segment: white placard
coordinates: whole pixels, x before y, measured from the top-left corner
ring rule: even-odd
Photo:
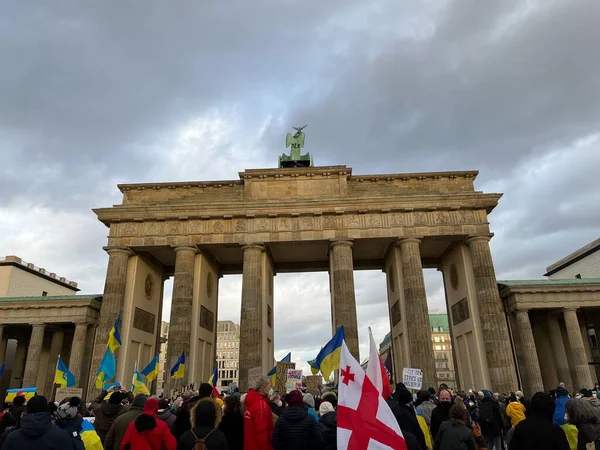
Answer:
[[[60,403],[60,402],[66,398],[74,397],[78,397],[81,399],[83,391],[83,389],[81,388],[76,388],[70,387],[72,388],[58,388],[56,391],[55,397],[55,401]]]
[[[420,390],[422,386],[423,374],[421,369],[411,368],[403,368],[403,382],[407,389],[411,389]]]

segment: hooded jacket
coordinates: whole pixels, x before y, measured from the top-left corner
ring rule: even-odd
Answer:
[[[112,425],[117,417],[126,411],[126,408],[121,404],[116,404],[104,400],[108,393],[104,390],[92,403],[91,407],[95,415],[94,426],[103,444]]]
[[[226,411],[222,418],[218,428],[224,434],[227,441],[228,450],[243,450],[244,432],[244,419],[241,411],[228,412]]]
[[[133,404],[130,409],[130,410],[116,417],[107,434],[104,441],[104,450],[119,450],[121,442],[127,430],[128,426],[138,418],[143,413],[143,406]]]
[[[319,430],[323,439],[324,446],[324,450],[337,450],[337,411],[333,411],[325,414],[321,416],[318,425]]]
[[[317,423],[314,419],[303,407],[297,406],[290,406],[283,411],[276,424],[273,436],[273,448],[276,450],[298,450],[313,449],[315,450],[323,448],[323,440],[318,428]]]
[[[484,397],[479,407],[479,423],[483,435],[486,436],[497,437],[502,435],[503,425],[503,420],[497,402],[490,397]]]
[[[513,427],[514,427],[523,420],[525,419],[525,406],[521,402],[517,401],[511,401],[507,406],[506,410],[506,414],[510,419]],[[480,418],[481,416],[481,404],[480,406]]]
[[[273,428],[274,430],[272,413],[268,399],[264,397],[258,392],[254,390],[250,390],[245,398],[244,425],[244,450],[269,450],[272,448]]]
[[[208,450],[228,450],[227,441],[224,434],[218,429],[221,419],[221,409],[212,398],[204,398],[197,401],[194,406],[190,411],[190,423],[191,429],[184,433],[178,443],[177,450],[193,450],[197,439],[205,439],[205,445]],[[214,422],[211,415],[214,409]],[[207,406],[212,402],[213,408]]]
[[[565,412],[565,406],[568,400],[570,400],[568,393],[564,388],[560,388],[556,390],[557,397],[555,401],[556,406],[555,411],[553,417],[553,423],[556,425],[564,425],[566,422],[564,418]],[[507,410],[507,416],[508,414],[508,408]]]
[[[172,433],[173,432],[175,423],[176,417],[169,409],[166,409],[161,412],[161,410],[157,413],[157,417],[161,420],[163,420],[168,426]]]
[[[472,432],[465,424],[457,422],[456,424],[449,420],[442,423],[435,439],[434,450],[475,450],[475,444]]]
[[[150,398],[146,404],[143,413],[136,418],[135,421],[129,424],[126,432],[121,442],[120,450],[176,450],[177,443],[165,422],[156,418],[156,411],[158,408],[158,403],[156,399]],[[154,411],[150,406],[153,402],[156,406]]]
[[[55,423],[58,428],[63,430],[67,432],[71,437],[73,445],[73,450],[85,450],[85,446],[83,441],[80,435],[82,428],[83,418],[78,415],[76,417],[61,419],[57,419]]]
[[[12,432],[7,436],[2,449],[5,450],[61,450],[74,448],[71,436],[65,431],[54,426],[51,421],[51,416],[49,412],[40,412],[24,415],[21,420],[21,428]]]
[[[583,399],[570,399],[565,406],[565,411],[567,415],[569,423],[576,426],[578,431],[578,441],[577,450],[586,450],[586,443],[600,442],[600,417],[597,408],[588,401]]]

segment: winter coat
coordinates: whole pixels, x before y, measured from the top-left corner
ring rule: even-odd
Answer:
[[[73,450],[85,450],[85,446],[81,436],[80,435],[82,428],[83,418],[77,414],[77,417],[70,418],[66,419],[58,419],[55,423],[58,428],[63,430],[67,432],[71,437],[73,445]]]
[[[208,426],[198,426],[185,432],[179,441],[177,446],[177,450],[193,450],[196,442],[196,437],[199,439],[205,439],[205,443],[207,450],[228,450],[227,440],[224,434],[220,431]]]
[[[431,416],[431,421],[430,425],[431,429],[431,438],[435,441],[439,429],[442,423],[450,419],[449,411],[452,404],[450,401],[446,408],[443,402],[441,402],[433,409]]]
[[[431,415],[433,410],[436,406],[434,402],[430,400],[423,402],[418,406],[418,408],[421,412],[422,417],[423,417],[428,425],[430,425],[431,421]]]
[[[190,423],[190,411],[194,404],[201,397],[195,397],[191,399],[183,402],[181,406],[179,407],[175,413],[176,417],[173,430],[173,434],[176,440],[179,440],[183,434],[191,428]]]
[[[278,417],[281,415],[282,411],[282,407],[276,404],[275,402],[271,401],[269,404],[273,414],[277,415]]]
[[[407,450],[427,450],[427,448],[425,448],[421,447],[417,441],[416,437],[411,433],[403,430],[403,434]]]
[[[1,450],[70,450],[74,448],[71,436],[67,432],[56,427],[52,424],[50,413],[43,412],[24,415],[21,420],[21,428],[9,433]]]
[[[168,409],[166,409],[162,412],[157,413],[157,417],[161,420],[163,420],[168,426],[170,431],[173,432],[175,424],[176,418],[176,416]]]
[[[121,442],[126,432],[129,425],[143,413],[143,407],[132,406],[129,411],[116,417],[107,434],[103,442],[104,450],[119,450]]]
[[[542,417],[529,417],[519,423],[515,428],[510,441],[509,450],[536,450],[540,449],[549,450],[570,450],[569,444],[564,432],[560,426],[552,424],[552,422],[543,418]]]
[[[520,422],[525,419],[525,407],[522,403],[518,402],[510,402],[507,406],[506,411],[506,415],[510,418],[513,428]],[[481,417],[481,404],[480,406],[480,419]],[[564,409],[563,414],[564,416]]]
[[[555,411],[553,417],[553,423],[556,425],[563,425],[567,423],[564,418],[565,414],[565,406],[567,401],[571,399],[567,396],[556,397],[555,403],[556,405]],[[508,406],[507,408],[507,415],[508,413]]]
[[[235,412],[228,412],[223,415],[221,422],[219,425],[219,430],[224,434],[227,441],[228,450],[243,450],[244,432],[244,419],[242,414],[239,410]]]
[[[103,443],[112,425],[117,417],[126,411],[125,407],[120,404],[112,404],[108,402],[98,401],[101,398],[99,396],[92,404],[92,408],[95,417],[94,426],[98,435]]]
[[[454,424],[449,420],[442,423],[439,428],[435,439],[434,450],[475,450],[475,443],[472,435],[472,431],[464,424],[458,422]]]
[[[405,405],[399,405],[394,399],[390,398],[386,401],[394,415],[402,431],[407,431],[413,434],[417,440],[418,444],[423,448],[426,448],[426,442],[422,431],[417,419],[416,414],[412,408]]]
[[[244,423],[244,450],[272,450],[273,429],[274,429],[271,409],[269,405],[269,401],[258,392],[254,390],[250,390],[247,394],[245,400]]]
[[[177,443],[165,422],[149,414],[141,414],[133,422],[128,425],[126,432],[121,442],[120,450],[176,450]]]
[[[332,411],[322,415],[319,421],[318,427],[322,437],[324,445],[324,450],[337,450],[337,411]]]
[[[318,450],[323,448],[323,440],[318,428],[317,424],[312,416],[302,407],[289,406],[284,411],[277,421],[274,432],[272,441],[274,450]]]
[[[307,409],[307,413],[317,422],[319,421],[319,416],[315,410],[314,408],[310,407]]]
[[[600,439],[600,424],[596,423],[584,423],[582,424],[577,424],[578,434],[578,441],[577,450],[586,450],[586,444],[594,442]]]
[[[481,403],[479,409],[479,423],[483,435],[487,437],[497,437],[502,435],[503,426],[504,426],[502,417],[497,402],[490,398],[484,398]]]
[[[25,405],[12,405],[6,413],[2,417],[0,420],[0,434],[3,434],[7,428],[12,427],[17,425],[22,415],[25,410]]]

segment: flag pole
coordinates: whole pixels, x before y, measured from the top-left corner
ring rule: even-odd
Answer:
[[[60,359],[60,353],[57,358],[55,370],[55,373],[53,381],[53,386],[51,398],[54,400],[52,401],[56,401],[56,389],[57,391],[56,384],[56,373],[58,369],[58,363]]]

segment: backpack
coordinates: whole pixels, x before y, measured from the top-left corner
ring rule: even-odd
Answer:
[[[206,443],[206,438],[214,431],[216,430],[212,430],[202,438],[198,438],[193,429],[191,431],[195,439],[195,443],[193,449],[194,450],[207,450]]]

